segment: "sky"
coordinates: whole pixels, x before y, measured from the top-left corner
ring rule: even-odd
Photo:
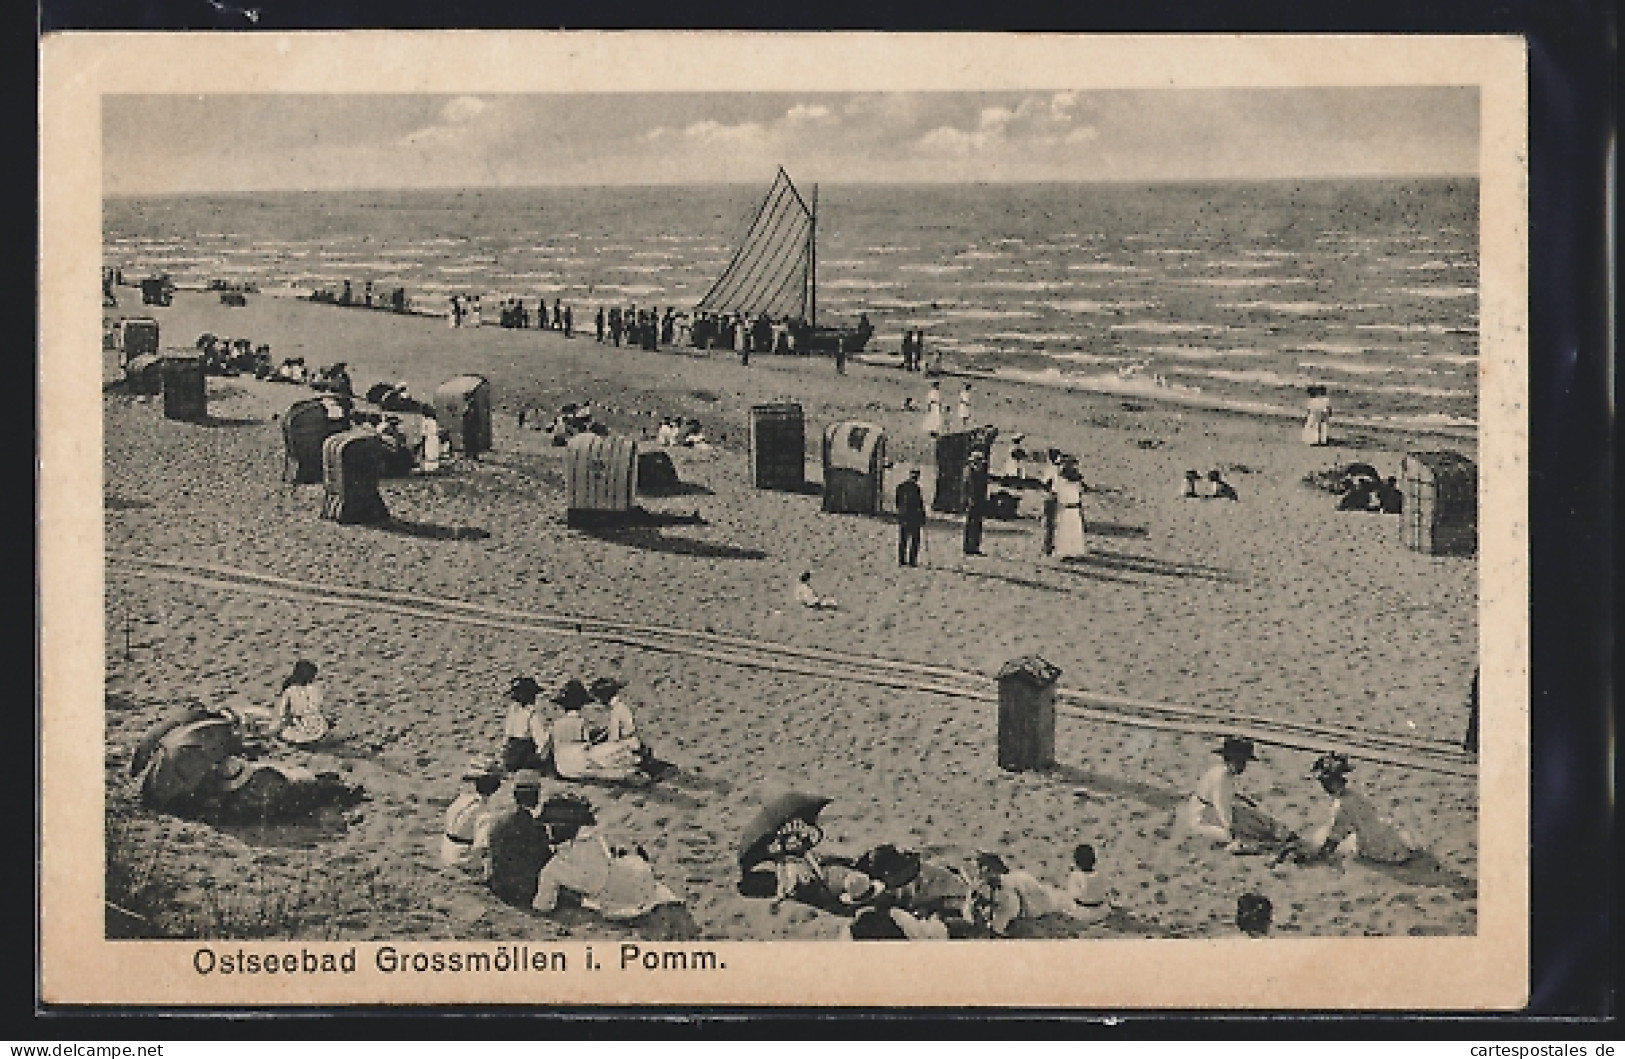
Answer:
[[[103,101],[103,188],[114,196],[254,190],[695,183],[766,183],[781,164],[800,182],[861,183],[1250,179],[1476,175],[1479,164],[1478,90],[1474,87],[1408,87],[1083,90],[1030,92],[752,93],[747,92],[506,95],[310,95],[108,96]]]

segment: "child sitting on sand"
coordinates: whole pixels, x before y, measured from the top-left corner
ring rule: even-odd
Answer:
[[[1077,908],[1075,918],[1085,922],[1097,922],[1107,917],[1111,911],[1109,902],[1110,888],[1096,868],[1096,851],[1092,845],[1085,843],[1075,847],[1073,855],[1074,869],[1068,875],[1065,892]]]
[[[821,596],[813,588],[811,584],[811,571],[804,571],[800,576],[793,590],[795,600],[804,607],[812,609],[837,609],[838,603],[833,597]]]
[[[317,667],[307,660],[299,659],[284,682],[273,713],[272,726],[277,736],[287,742],[299,745],[307,745],[317,741],[327,734],[330,725],[323,711],[324,691],[317,679]]]
[[[1239,495],[1233,487],[1222,479],[1221,472],[1217,469],[1212,469],[1207,475],[1207,496],[1210,498],[1235,501],[1239,500]]]

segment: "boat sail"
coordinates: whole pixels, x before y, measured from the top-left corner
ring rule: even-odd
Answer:
[[[797,352],[831,352],[839,345],[849,353],[861,351],[872,332],[865,315],[856,328],[820,327],[817,321],[817,186],[813,187],[810,201],[803,197],[781,165],[769,191],[757,209],[728,266],[695,306],[695,312],[738,317],[747,320],[763,318],[788,321]]]

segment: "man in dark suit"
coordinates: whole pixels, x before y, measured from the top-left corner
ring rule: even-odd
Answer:
[[[965,522],[963,540],[963,553],[967,556],[982,556],[981,546],[983,519],[987,493],[987,454],[978,448],[969,455],[961,478],[963,502],[965,506]]]
[[[909,472],[908,478],[897,486],[895,494],[899,533],[898,540],[898,559],[900,565],[917,566],[923,528],[927,518],[922,492],[919,484],[920,470],[914,469]]]
[[[541,773],[531,769],[522,769],[514,775],[513,795],[515,806],[492,822],[489,833],[490,887],[495,896],[513,906],[528,907],[536,894],[540,871],[552,854],[546,829],[536,819],[541,783]]]

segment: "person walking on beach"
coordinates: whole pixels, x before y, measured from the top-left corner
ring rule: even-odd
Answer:
[[[939,381],[933,380],[927,395],[926,410],[923,425],[923,431],[934,438],[942,432],[943,424],[943,409]]]
[[[965,506],[965,521],[963,539],[963,554],[967,556],[982,556],[981,545],[988,479],[986,454],[979,449],[970,454],[963,471],[961,480],[963,501]]]
[[[913,339],[913,331],[905,330],[901,344],[902,369],[906,371],[912,371]]]
[[[604,340],[606,319],[604,307],[598,306],[595,316],[595,341],[601,344]]]
[[[1329,424],[1331,412],[1331,403],[1325,386],[1316,384],[1308,387],[1307,417],[1302,430],[1302,438],[1305,444],[1312,446],[1326,446],[1329,441]]]
[[[1054,499],[1055,521],[1053,532],[1050,536],[1051,548],[1048,554],[1061,561],[1086,556],[1085,527],[1082,511],[1083,479],[1075,461],[1064,462],[1049,486]]]
[[[917,566],[923,529],[927,520],[927,516],[921,488],[919,484],[920,471],[916,468],[910,470],[909,475],[895,490],[895,501],[898,523],[898,565]]]
[[[561,312],[560,299],[555,298],[552,313],[552,329],[557,330],[562,330],[563,326],[563,321]]]
[[[968,383],[963,383],[958,400],[958,416],[959,426],[962,431],[968,429],[971,421],[971,408],[970,387]]]
[[[573,315],[571,307],[565,307],[563,317],[563,326],[564,334],[567,339],[573,338]]]
[[[834,357],[836,371],[838,375],[846,375],[847,350],[844,343],[838,337]]]
[[[622,326],[621,309],[617,306],[610,309],[608,315],[608,322],[613,344],[617,347],[621,346]]]

